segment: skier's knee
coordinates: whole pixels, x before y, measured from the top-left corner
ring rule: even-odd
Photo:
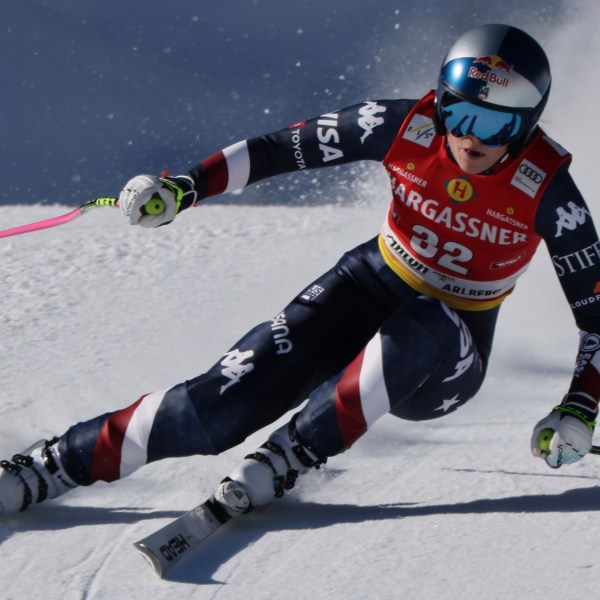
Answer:
[[[412,330],[411,347],[402,353],[391,351],[384,354],[384,374],[389,397],[391,414],[406,420],[417,421],[434,419],[453,411],[475,395],[483,380],[484,369],[468,328],[456,313],[437,300],[429,299],[418,299],[405,314],[394,315],[383,327],[389,329],[390,335],[398,335],[403,331]],[[395,319],[405,319],[403,325],[396,325]]]

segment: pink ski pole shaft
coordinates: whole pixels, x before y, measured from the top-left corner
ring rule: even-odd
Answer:
[[[100,197],[88,201],[66,214],[29,224],[1,231],[0,232],[0,238],[8,237],[55,227],[69,222],[73,220],[95,208],[106,206],[116,207],[119,206],[117,198]]]

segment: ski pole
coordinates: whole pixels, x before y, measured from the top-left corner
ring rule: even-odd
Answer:
[[[0,232],[0,238],[8,237],[54,227],[67,223],[73,220],[95,208],[99,207],[108,206],[115,207],[119,206],[117,198],[104,197],[100,197],[88,201],[75,209],[65,214],[33,223],[5,230]]]

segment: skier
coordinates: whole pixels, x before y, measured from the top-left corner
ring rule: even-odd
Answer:
[[[379,235],[344,254],[336,265],[302,290],[280,313],[249,331],[204,374],[168,389],[144,395],[127,408],[75,424],[63,434],[0,463],[0,510],[8,515],[77,487],[122,478],[148,463],[168,457],[221,454],[292,409],[300,410],[219,484],[214,497],[230,516],[266,503],[293,487],[297,475],[348,449],[380,417],[388,412],[403,419],[419,421],[444,416],[466,403],[480,388],[488,365],[499,308],[529,264],[540,241],[544,240],[581,335],[573,378],[560,404],[535,426],[531,443],[533,453],[555,468],[582,458],[590,449],[600,394],[600,245],[588,207],[567,170],[572,156],[542,131],[537,123],[547,102],[551,81],[548,59],[536,40],[515,27],[493,24],[469,30],[452,45],[441,67],[437,89],[416,100],[372,100],[224,148],[179,176],[140,175],[128,181],[120,195],[120,205],[130,224],[151,227],[165,226],[200,199],[239,189],[273,175],[364,160],[381,162],[391,181],[392,202]]]

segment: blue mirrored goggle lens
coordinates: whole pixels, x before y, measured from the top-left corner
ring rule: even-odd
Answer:
[[[485,146],[502,146],[514,141],[520,133],[522,121],[521,116],[515,113],[496,111],[466,102],[459,102],[444,107],[442,112],[444,123],[448,132],[457,137],[472,135],[478,138]]]

